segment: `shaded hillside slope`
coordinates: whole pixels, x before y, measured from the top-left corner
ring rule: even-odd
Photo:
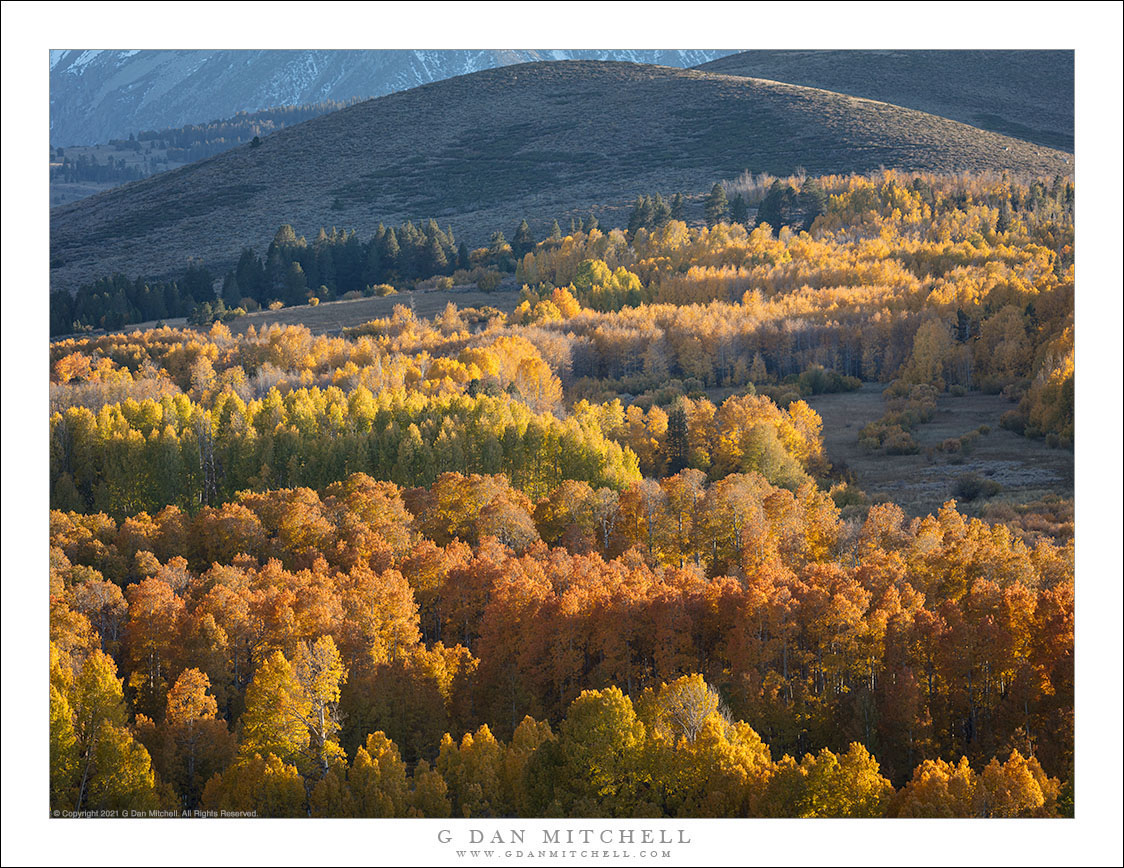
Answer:
[[[282,222],[309,236],[321,226],[352,228],[368,236],[379,223],[434,217],[470,243],[484,243],[495,228],[509,228],[526,216],[539,238],[552,218],[587,212],[593,205],[608,205],[608,223],[626,220],[627,206],[639,193],[706,190],[718,179],[746,171],[786,174],[801,166],[811,174],[873,171],[880,166],[937,172],[1002,169],[1050,176],[1073,169],[1068,155],[908,109],[792,85],[655,66],[582,61],[528,64],[484,71],[364,102],[266,136],[259,147],[246,146],[52,210],[51,288],[72,288],[115,271],[157,277],[183,272],[188,256],[200,257],[215,270],[231,265],[245,245],[262,251]]]
[[[242,112],[281,106],[366,99],[485,69],[534,61],[567,60],[618,60],[681,67],[694,66],[731,52],[720,50],[530,50],[444,49],[305,50],[277,49],[191,50],[57,50],[50,52],[51,144],[56,146],[91,145],[142,131],[200,123]]]
[[[696,67],[714,73],[769,79],[883,101],[945,117],[1005,135],[1072,152],[1074,147],[1074,52],[1068,51],[994,50],[753,50],[730,55]]]

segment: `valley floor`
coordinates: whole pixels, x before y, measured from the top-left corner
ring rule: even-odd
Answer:
[[[921,447],[920,454],[891,456],[869,451],[859,444],[859,431],[886,411],[881,395],[884,385],[867,383],[858,392],[817,395],[805,400],[822,417],[824,448],[830,461],[836,465],[845,464],[857,476],[857,483],[872,501],[889,500],[899,504],[908,514],[919,515],[935,512],[952,494],[958,478],[971,472],[998,482],[1003,489],[987,502],[1027,503],[1051,494],[1067,498],[1074,496],[1074,451],[1049,447],[1041,440],[1031,440],[999,427],[1000,416],[1015,406],[1001,396],[974,391],[960,398],[941,393],[933,421],[918,426],[911,432]],[[945,441],[979,429],[983,424],[991,427],[988,435],[977,438],[970,451],[948,454],[936,450],[931,459],[925,453]],[[985,500],[959,506],[970,513]]]

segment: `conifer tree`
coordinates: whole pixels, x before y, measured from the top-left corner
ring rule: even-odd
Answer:
[[[688,423],[686,413],[681,400],[673,406],[668,415],[668,421],[666,438],[668,458],[668,474],[675,474],[684,469],[688,464],[690,450],[688,438]]]
[[[283,224],[275,234],[272,244],[281,248],[290,248],[297,247],[299,243],[293,227],[289,224]]]
[[[645,215],[645,207],[646,197],[642,196],[638,196],[631,212],[627,226],[627,230],[630,236],[635,234],[638,230],[647,226],[647,219]]]
[[[383,266],[382,251],[384,244],[385,228],[380,225],[380,232],[366,247],[366,251],[362,273],[362,281],[365,286],[372,286],[382,282],[383,274]]]
[[[804,213],[804,218],[801,228],[804,232],[810,230],[816,218],[826,211],[827,197],[819,182],[811,178],[806,180],[802,186],[798,199],[798,206]]]
[[[685,220],[685,201],[683,195],[677,191],[672,199],[670,207],[670,213],[671,219],[680,221]]]
[[[730,207],[730,213],[731,221],[737,223],[746,224],[748,217],[748,209],[745,201],[740,193],[734,197]]]
[[[525,254],[531,251],[535,248],[536,242],[525,218],[516,229],[511,246],[513,253],[516,257],[521,259]]]
[[[224,280],[222,291],[222,300],[228,308],[232,309],[241,306],[242,292],[237,280],[236,274],[232,271],[227,274]]]
[[[263,265],[259,257],[255,256],[250,248],[244,248],[235,269],[234,275],[242,293],[246,296],[254,299],[259,302],[264,301],[263,295],[265,274]]]
[[[447,270],[448,264],[445,252],[437,235],[432,235],[427,238],[424,250],[422,271],[427,276],[443,274]]]
[[[400,267],[401,248],[398,239],[396,231],[393,227],[388,228],[384,237],[381,253],[381,257],[384,270],[384,274],[388,271],[397,271]]]
[[[502,231],[496,231],[492,236],[489,245],[489,256],[493,264],[501,270],[511,270],[513,263],[513,250],[511,246],[507,241]]]
[[[705,218],[708,226],[712,227],[727,219],[729,212],[727,195],[722,183],[715,183],[705,203]]]
[[[304,303],[308,287],[308,282],[304,271],[299,262],[294,261],[289,265],[286,275],[284,285],[283,298],[286,303],[291,305]]]
[[[275,300],[281,300],[285,299],[286,279],[290,263],[277,245],[271,244],[267,252],[264,270],[264,285],[262,296],[259,301],[265,302]]]
[[[775,180],[760,205],[757,214],[756,225],[768,224],[776,235],[782,227],[790,224],[796,211],[799,206],[798,195],[792,186],[780,180]]]
[[[325,286],[334,291],[337,286],[337,268],[331,244],[325,244],[316,253],[315,261],[317,276],[313,281],[313,285],[318,284]]]

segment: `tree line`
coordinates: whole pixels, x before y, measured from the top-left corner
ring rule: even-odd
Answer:
[[[114,329],[133,323],[188,316],[205,304],[253,310],[278,302],[284,305],[307,304],[311,299],[332,300],[348,293],[374,294],[379,286],[406,286],[420,279],[461,274],[463,280],[478,281],[481,271],[505,271],[514,269],[513,248],[501,232],[495,232],[489,246],[470,251],[464,243],[457,242],[451,228],[442,229],[431,219],[419,227],[409,220],[397,228],[380,225],[372,238],[362,242],[354,231],[320,230],[312,244],[297,235],[289,224],[281,226],[262,256],[245,247],[235,267],[218,280],[202,262],[193,261],[179,280],[157,281],[122,274],[101,278],[80,288],[74,295],[61,290],[51,293],[51,335],[66,334],[88,328]]]

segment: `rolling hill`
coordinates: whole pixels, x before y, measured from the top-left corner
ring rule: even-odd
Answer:
[[[782,81],[886,102],[942,116],[991,131],[1072,152],[1074,147],[1074,51],[1002,50],[753,50],[726,56],[696,67],[708,72]]]
[[[811,174],[872,171],[882,167],[943,172],[989,170],[1051,175],[1073,170],[1070,155],[910,109],[806,87],[697,71],[617,62],[567,61],[523,64],[474,73],[378,98],[282,130],[261,141],[51,211],[51,286],[70,289],[115,271],[156,278],[182,272],[189,256],[201,257],[216,272],[233,263],[245,245],[262,251],[282,222],[311,237],[321,225],[354,228],[367,237],[379,223],[435,217],[471,244],[485,242],[491,232],[527,218],[539,238],[551,221],[607,205],[598,215],[611,224],[627,220],[627,207],[638,194],[659,191],[701,194],[716,181],[746,171],[786,174],[801,166]]]
[[[617,60],[689,67],[731,52],[715,50],[287,50],[59,50],[51,52],[50,85],[52,146],[91,145],[149,130],[181,126],[279,106],[371,98],[476,71],[529,61],[578,59]]]

